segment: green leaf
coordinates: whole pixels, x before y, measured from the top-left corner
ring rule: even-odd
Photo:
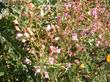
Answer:
[[[0,72],[0,76],[3,76],[4,74],[4,72]]]

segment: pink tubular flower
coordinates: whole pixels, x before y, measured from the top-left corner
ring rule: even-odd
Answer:
[[[93,8],[91,11],[91,15],[95,17],[95,19],[96,19],[98,15],[97,8]]]
[[[61,51],[61,49],[57,47],[56,46],[55,51],[56,53],[60,53]]]
[[[49,78],[48,72],[46,70],[44,73],[44,78]]]
[[[50,57],[48,61],[49,63],[49,64],[53,65],[54,63],[54,58]]]
[[[78,41],[78,37],[77,33],[73,33],[72,36],[72,40],[77,41]]]
[[[102,43],[99,41],[100,40],[96,41],[96,47],[97,47]]]
[[[55,53],[59,54],[61,51],[61,49],[55,46],[50,46],[50,50],[51,56],[54,52]]]
[[[24,35],[23,34],[19,32],[16,34],[16,38],[20,38]]]
[[[41,71],[41,70],[40,66],[34,66],[33,72],[34,71],[36,73],[40,73]]]
[[[24,61],[24,64],[31,65],[31,63],[32,63],[30,59],[26,58]]]
[[[28,3],[27,5],[29,9],[31,9],[35,7],[36,6],[32,3]]]

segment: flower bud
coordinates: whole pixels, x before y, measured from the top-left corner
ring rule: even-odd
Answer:
[[[18,31],[20,31],[20,28],[17,26],[15,26],[15,30]]]

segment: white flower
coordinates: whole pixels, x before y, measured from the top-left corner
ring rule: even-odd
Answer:
[[[50,31],[52,28],[50,24],[48,26],[47,24],[46,31]]]
[[[60,38],[59,37],[55,37],[55,39],[57,42]]]

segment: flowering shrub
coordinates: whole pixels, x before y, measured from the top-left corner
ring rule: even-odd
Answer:
[[[109,82],[110,80],[110,24],[110,0],[31,0],[11,0],[7,2],[1,2],[2,5],[0,11],[0,48],[0,81],[3,82]]]

